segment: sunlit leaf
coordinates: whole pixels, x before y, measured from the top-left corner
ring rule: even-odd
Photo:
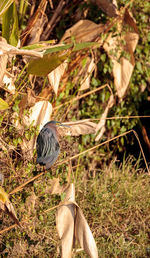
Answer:
[[[33,74],[39,76],[45,76],[52,71],[57,67],[65,60],[66,60],[69,55],[70,55],[70,51],[61,51],[61,52],[53,54],[50,54],[50,53],[43,56],[43,58],[33,59],[35,60],[30,61],[28,68],[28,73]]]
[[[80,245],[91,258],[98,258],[98,253],[96,244],[94,238],[87,222],[85,218],[81,209],[75,201],[75,189],[74,184],[70,184],[66,190],[65,191],[66,194],[65,199],[62,206],[60,202],[60,207],[58,207],[56,218],[56,224],[59,237],[61,240],[61,257],[64,258],[69,258],[71,257],[73,242],[74,244],[76,239],[78,241]]]
[[[9,108],[8,103],[1,98],[0,99],[0,110],[5,110]]]
[[[14,46],[16,46],[18,42],[19,34],[18,23],[18,19],[16,3],[13,3],[7,10],[4,14],[2,18],[2,35],[6,40],[7,38],[7,42]]]
[[[60,127],[57,129],[59,133],[61,136],[65,136],[69,135],[72,136],[76,136],[88,134],[92,134],[96,132],[96,130],[97,124],[90,121],[90,119],[85,119],[87,120],[81,120],[73,122],[67,122],[62,124],[68,125],[68,127]]]
[[[10,6],[14,1],[15,0],[1,0],[0,3],[0,16],[4,14],[8,9]]]

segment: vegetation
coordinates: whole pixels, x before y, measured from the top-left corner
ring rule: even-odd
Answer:
[[[97,245],[99,257],[150,257],[150,208],[149,173],[147,173],[139,145],[134,135],[128,134],[111,141],[110,139],[134,129],[138,132],[148,162],[150,147],[147,118],[139,116],[149,115],[149,107],[148,103],[150,72],[149,55],[150,35],[148,22],[149,18],[150,3],[146,1],[117,1],[119,16],[114,15],[98,5],[98,1],[75,1],[71,3],[65,2],[65,6],[55,10],[62,1],[56,1],[52,7],[48,1],[38,1],[34,4],[23,0],[19,2],[5,0],[0,6],[0,29],[4,46],[9,42],[13,56],[0,45],[3,53],[0,57],[1,65],[0,84],[0,126],[0,162],[1,172],[5,178],[3,186],[9,195],[21,224],[22,228],[12,225],[12,220],[4,213],[0,213],[0,253],[2,257],[60,257],[59,240],[55,219],[56,210],[59,203],[65,199],[64,191],[52,194],[52,190],[55,180],[59,178],[59,188],[64,187],[72,181],[75,186],[76,201],[84,213]],[[96,132],[98,136],[103,127],[104,129],[100,142],[104,144],[100,147],[96,147],[95,134],[80,135],[76,137],[70,136],[60,139],[61,153],[58,161],[49,171],[45,171],[40,167],[36,165],[36,154],[34,143],[40,127],[44,122],[44,116],[59,121],[73,121],[85,119],[91,119],[92,123],[98,122],[105,112],[106,123]],[[77,38],[86,32],[87,26],[79,28],[74,36],[63,38],[65,45],[57,44],[67,30],[83,17],[94,23],[88,27],[103,24],[102,31],[95,38],[87,33],[86,39],[79,43]],[[115,78],[114,63],[121,64],[123,59],[131,61],[130,66],[134,67],[130,81],[126,86],[124,93],[118,90]],[[56,78],[48,79],[47,74],[55,70],[60,64],[64,65],[64,60],[68,62],[68,68],[64,70],[57,87]],[[134,42],[136,51],[127,51],[125,47],[130,41],[125,42],[124,37],[130,32],[139,37],[138,44]],[[40,12],[41,8],[49,21],[53,21],[53,13],[58,13],[57,18],[52,24],[51,34],[47,29],[47,23]],[[117,42],[112,44],[116,48],[108,50],[105,44],[111,33]],[[85,257],[85,253],[78,244],[74,257]],[[90,73],[89,82],[86,89],[80,91],[83,83]],[[79,155],[68,162],[64,160],[86,150],[84,155]],[[88,71],[91,61],[95,63],[96,69]],[[12,82],[4,83],[4,75]],[[26,55],[18,51],[29,51],[30,54]],[[21,48],[16,47],[21,38]],[[126,72],[127,63],[122,68]],[[124,19],[126,9],[129,11]],[[63,71],[62,67],[56,77]],[[43,101],[40,107],[39,101]],[[32,18],[30,18],[33,7]],[[34,35],[38,37],[37,42]],[[89,92],[88,96],[83,95]]]

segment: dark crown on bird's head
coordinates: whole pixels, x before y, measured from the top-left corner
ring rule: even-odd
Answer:
[[[64,125],[60,122],[53,120],[52,120],[48,122],[44,125],[44,127],[51,124],[57,126],[66,126]]]
[[[43,126],[46,127],[51,125],[54,126],[58,126],[71,127],[68,125],[62,124],[61,122],[53,120],[52,120],[48,122]]]

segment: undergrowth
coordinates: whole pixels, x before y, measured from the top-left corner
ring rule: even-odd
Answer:
[[[84,165],[85,158],[80,157],[76,165],[72,171],[72,175],[75,181],[76,189],[76,200],[82,209],[92,231],[98,247],[99,257],[148,257],[150,253],[150,242],[149,238],[150,218],[150,191],[149,189],[150,179],[149,175],[139,168],[139,160],[133,165],[132,159],[124,161],[121,165],[116,160],[111,162],[109,166],[104,165],[103,168],[97,167],[93,164],[86,169]],[[1,257],[60,257],[56,253],[57,248],[59,243],[55,225],[55,217],[56,209],[46,212],[46,210],[60,203],[61,197],[57,195],[50,195],[52,173],[49,172],[24,188],[23,190],[13,195],[11,201],[17,208],[18,217],[22,220],[24,227],[23,229],[16,228],[1,235],[0,248]],[[1,229],[8,227],[11,223],[10,218],[6,216],[2,215],[1,222]],[[62,182],[67,175],[65,165],[61,168],[61,178]],[[75,257],[85,257],[85,253],[80,251]],[[13,173],[11,177],[16,177]]]

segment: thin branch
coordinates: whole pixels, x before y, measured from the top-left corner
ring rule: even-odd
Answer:
[[[58,166],[71,161],[72,160],[78,158],[80,156],[85,154],[110,142],[115,140],[128,134],[133,133],[135,136],[139,144],[140,149],[146,166],[146,170],[147,169],[149,176],[150,174],[148,166],[143,149],[139,139],[138,135],[135,130],[130,130],[130,131],[123,133],[110,139],[95,146],[88,149],[73,156],[62,161],[63,162],[58,162],[54,165],[57,166]],[[25,186],[36,179],[43,175],[43,174],[47,172],[48,171],[43,171],[45,172],[42,172],[38,175],[32,178],[16,188],[8,194],[10,194],[11,195],[22,190],[24,186]]]
[[[82,98],[87,97],[87,96],[92,94],[106,87],[108,87],[111,92],[112,92],[112,91],[109,85],[108,84],[104,84],[106,85],[103,85],[93,90],[83,94],[81,96],[77,96],[74,98],[68,101],[53,108],[53,110],[56,110],[63,106],[68,104],[71,103],[72,103]]]

